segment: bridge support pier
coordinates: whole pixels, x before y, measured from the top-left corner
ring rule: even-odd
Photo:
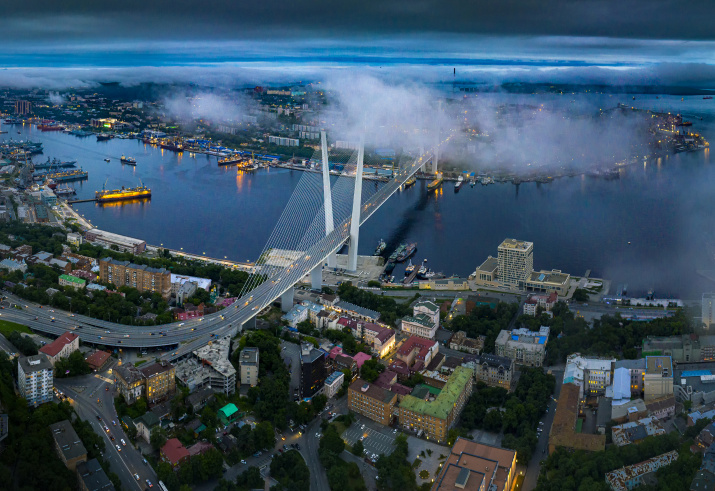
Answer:
[[[437,174],[438,170],[439,152],[439,145],[437,145],[434,151],[434,155],[432,159],[432,174]]]
[[[315,290],[321,290],[322,286],[322,265],[317,265],[311,272],[311,288]]]
[[[253,317],[249,319],[243,323],[240,330],[243,331],[249,329],[256,329],[256,316],[253,316]],[[234,336],[238,334],[238,329],[236,329],[236,332],[231,332],[232,336]]]
[[[353,272],[357,270],[357,262],[359,233],[360,219],[362,204],[362,189],[363,171],[364,149],[364,136],[361,136],[358,151],[356,176],[355,177],[355,186],[353,200],[352,214],[350,228],[350,241],[348,253],[348,261],[347,270]]]
[[[282,294],[280,298],[281,304],[281,309],[283,312],[287,312],[291,310],[293,306],[294,300],[294,287],[292,287]]]

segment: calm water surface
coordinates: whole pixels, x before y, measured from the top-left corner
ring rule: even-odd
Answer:
[[[458,194],[448,182],[439,194],[427,194],[424,180],[404,192],[397,192],[361,229],[360,254],[371,254],[381,237],[392,247],[405,240],[419,243],[415,260],[428,259],[431,268],[449,274],[469,275],[507,236],[535,242],[534,267],[541,269],[559,269],[580,276],[589,268],[594,275],[629,284],[630,295],[654,288],[657,294],[697,299],[703,291],[715,290],[715,284],[696,273],[697,269],[715,269],[715,168],[708,150],[627,167],[620,179],[611,181],[586,177],[564,178],[545,185],[536,183],[463,186]],[[89,174],[89,180],[73,184],[80,198],[92,198],[96,189],[138,185],[141,181],[152,189],[151,201],[110,205],[76,204],[76,209],[98,227],[176,249],[242,261],[257,259],[302,173],[272,168],[251,174],[237,173],[235,169],[217,167],[217,157],[174,153],[132,140],[97,142],[94,137],[81,139],[68,134],[38,132],[34,127],[5,126],[9,133],[0,137],[42,140],[45,150],[35,161],[53,157],[76,160]],[[715,142],[715,102],[697,97],[651,97],[638,97],[637,107],[683,112],[708,139]],[[123,166],[118,160],[123,154],[137,158],[138,166]]]

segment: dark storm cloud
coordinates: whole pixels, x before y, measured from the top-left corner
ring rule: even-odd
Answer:
[[[1,25],[6,39],[38,40],[43,39],[78,40],[137,37],[159,39],[209,38],[214,39],[258,38],[303,36],[307,34],[341,38],[380,34],[388,35],[431,32],[488,35],[532,35],[587,36],[653,39],[714,39],[715,31],[712,27],[715,16],[715,2],[708,0],[543,0],[363,0],[359,2],[328,0],[124,0],[116,3],[91,0],[32,0],[22,2],[3,2]]]

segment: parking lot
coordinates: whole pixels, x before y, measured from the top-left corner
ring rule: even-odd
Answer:
[[[371,425],[363,420],[358,420],[349,427],[343,434],[343,438],[351,447],[363,436],[363,447],[371,454],[390,454],[394,449],[394,440],[398,433],[392,427],[384,427],[380,430],[376,429]]]

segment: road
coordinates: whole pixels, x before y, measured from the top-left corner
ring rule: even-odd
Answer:
[[[535,489],[540,471],[541,463],[548,455],[548,443],[549,433],[553,422],[556,406],[563,382],[564,366],[551,368],[556,380],[554,395],[549,404],[548,411],[541,419],[543,430],[538,440],[537,446],[528,465],[523,484],[523,490],[531,490]],[[548,366],[544,369],[548,370]]]
[[[143,458],[141,454],[132,444],[122,428],[113,403],[114,395],[113,384],[107,380],[112,380],[111,372],[116,362],[112,361],[106,370],[101,373],[63,379],[55,379],[55,387],[69,397],[72,405],[81,418],[90,422],[95,432],[104,437],[106,448],[103,456],[109,463],[112,470],[120,477],[123,489],[128,490],[143,490],[147,488],[147,479],[155,485],[159,482],[152,466],[143,463]],[[104,429],[104,424],[110,429],[108,434]],[[139,482],[134,477],[135,473],[140,476]],[[126,442],[126,446],[121,445],[121,438]],[[122,451],[118,451],[115,445],[119,445]],[[114,441],[111,440],[110,435],[114,437]],[[97,417],[101,417],[101,424]],[[117,425],[111,424],[113,420]]]

